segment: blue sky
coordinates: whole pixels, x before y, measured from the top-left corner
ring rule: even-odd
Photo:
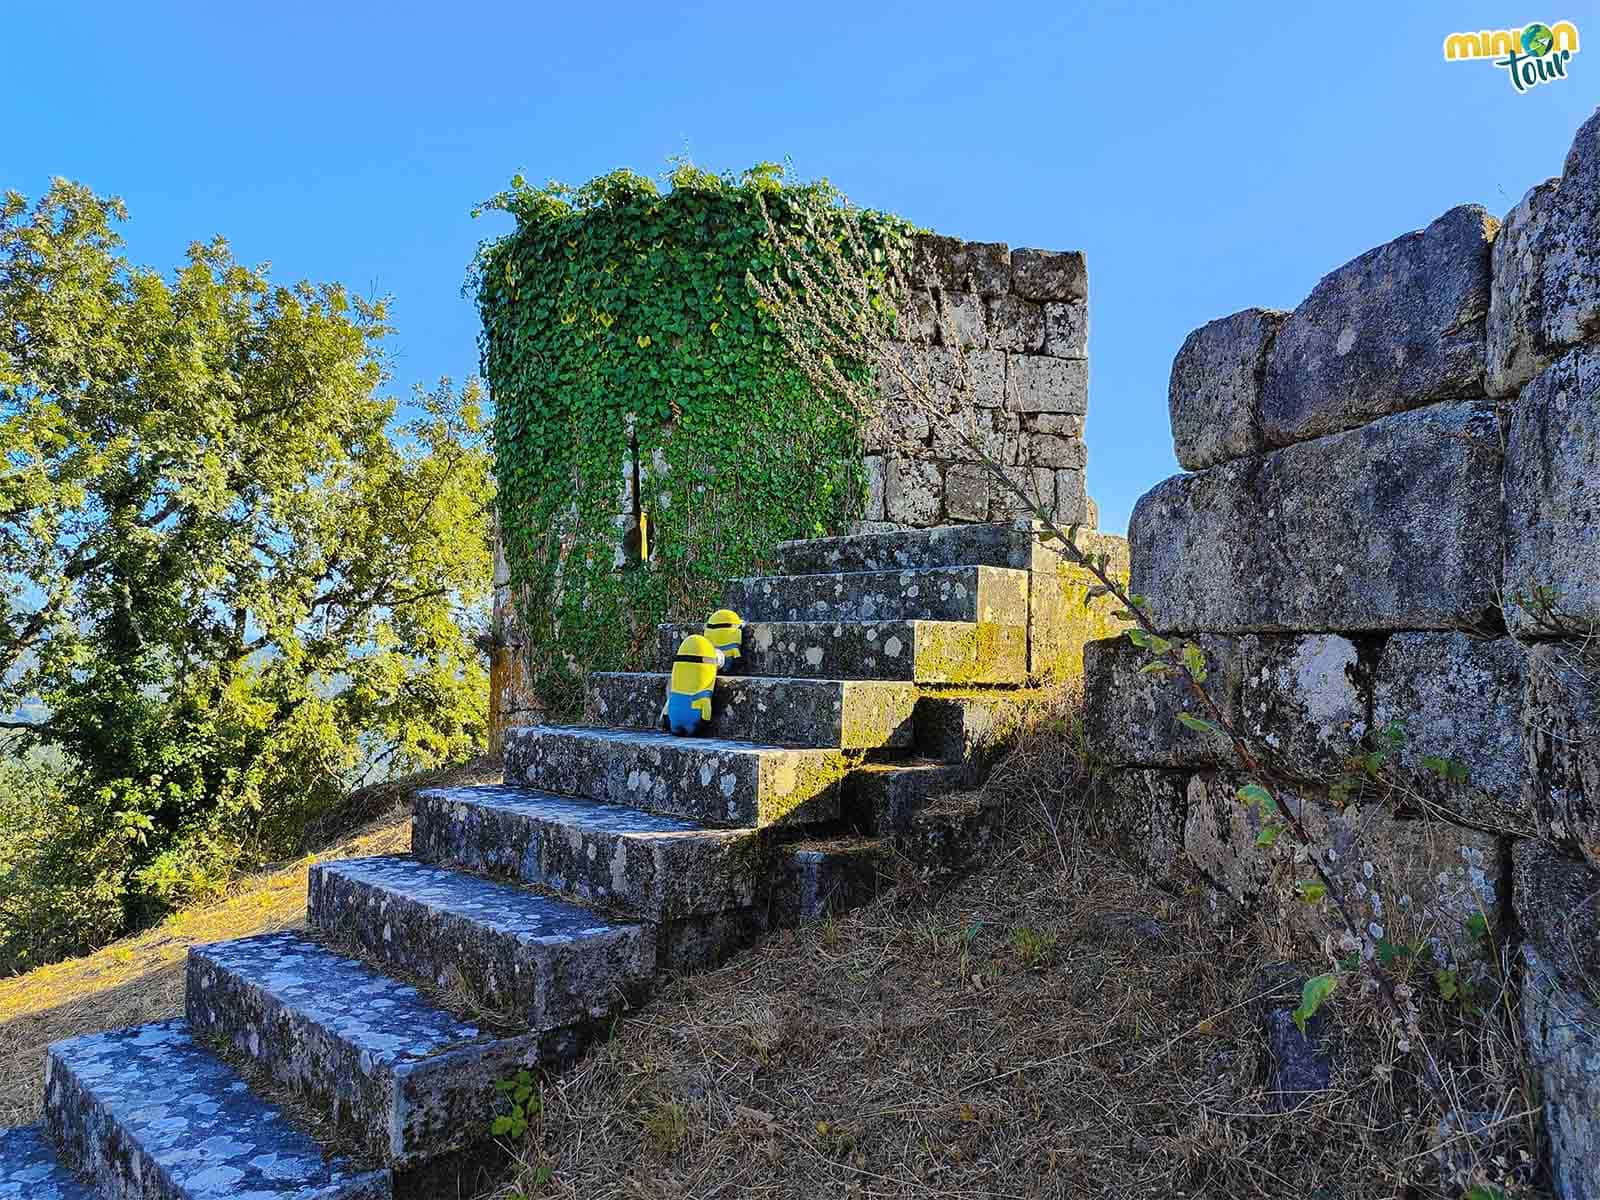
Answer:
[[[476,370],[476,314],[460,287],[475,244],[504,226],[468,211],[518,173],[576,183],[621,165],[658,175],[675,154],[717,171],[788,157],[803,177],[826,175],[857,201],[966,238],[1087,251],[1091,301],[1090,486],[1107,529],[1121,530],[1138,495],[1174,470],[1165,393],[1172,356],[1193,326],[1251,304],[1292,307],[1327,270],[1466,201],[1503,213],[1532,185],[1557,172],[1576,128],[1600,100],[1600,41],[1573,59],[1570,78],[1521,95],[1488,63],[1444,63],[1440,47],[1447,32],[1572,19],[1587,39],[1600,38],[1600,12],[1589,2],[1543,11],[1515,2],[1288,4],[838,3],[373,5],[14,4],[4,17],[8,53],[0,184],[36,197],[58,173],[124,196],[134,218],[124,231],[135,260],[171,266],[190,240],[223,233],[246,262],[272,261],[277,277],[327,279],[394,296],[396,388]]]

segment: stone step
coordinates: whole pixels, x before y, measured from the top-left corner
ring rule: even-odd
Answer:
[[[351,947],[364,958],[449,989],[463,989],[478,1005],[542,1032],[601,1018],[621,1009],[649,980],[655,965],[654,930],[647,925],[613,922],[590,910],[513,885],[427,864],[408,856],[396,855],[313,864],[308,885],[308,922],[338,945]]]
[[[1026,570],[1030,567],[1033,537],[1030,523],[1025,521],[932,527],[927,529],[861,533],[835,537],[782,542],[774,549],[777,572],[789,575],[810,575],[834,572],[885,571],[933,567],[988,566]]]
[[[507,782],[568,796],[583,797],[720,825],[746,827],[831,821],[838,816],[838,785],[853,757],[842,750],[789,748],[726,739],[677,736],[661,732],[570,726],[532,726],[506,731],[505,776]]]
[[[412,988],[297,932],[279,932],[193,948],[188,955],[186,1011],[191,1030],[201,1039],[216,1039],[253,1059],[272,1076],[330,1116],[339,1133],[380,1163],[401,1167],[481,1141],[494,1117],[494,1084],[521,1069],[560,1063],[574,1056],[580,1039],[568,1034],[528,1034],[499,1038],[436,1007]]]
[[[926,691],[919,697],[913,715],[914,744],[918,753],[948,763],[959,763],[981,768],[1028,725],[1060,703],[1060,691],[1048,688],[972,689]]]
[[[746,621],[859,621],[908,620],[978,621],[1004,625],[1027,625],[1029,607],[1029,572],[993,566],[955,566],[754,577],[729,580],[724,601]]]
[[[61,1162],[39,1125],[0,1129],[0,1200],[94,1200],[95,1194],[87,1184]]]
[[[844,813],[854,826],[873,834],[888,835],[908,828],[914,815],[932,795],[962,787],[969,779],[970,771],[963,765],[938,762],[918,762],[906,764],[867,763],[852,771],[844,786]]]
[[[502,785],[428,790],[417,793],[413,814],[412,849],[418,860],[544,885],[587,902],[618,906],[653,923],[752,907],[756,902],[761,866],[760,835],[753,829],[711,829],[691,821],[597,801],[560,796],[523,787]]]
[[[886,842],[873,838],[846,837],[787,845],[777,865],[772,904],[776,924],[789,925],[835,915],[871,901],[885,884],[894,852]]]
[[[905,748],[913,738],[912,714],[919,698],[916,686],[905,682],[754,677],[722,674],[716,682],[710,736],[782,745],[853,749]],[[670,677],[664,673],[592,673],[589,678],[586,716],[595,722],[614,727],[655,728]]]
[[[754,622],[745,627],[739,674],[753,676],[853,680],[874,679],[936,684],[1022,684],[1027,677],[1027,628],[1023,625],[912,620],[869,622]],[[669,663],[684,636],[699,629],[692,625],[662,625],[658,632],[658,663]]]
[[[65,1158],[89,1178],[101,1195],[118,1200],[390,1200],[392,1193],[388,1169],[365,1170],[345,1157],[330,1157],[277,1108],[256,1096],[237,1072],[196,1042],[184,1021],[172,1020],[54,1043],[46,1052],[46,1128]]]

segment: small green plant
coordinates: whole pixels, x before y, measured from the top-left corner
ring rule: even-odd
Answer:
[[[853,1151],[857,1145],[854,1133],[846,1127],[834,1122],[819,1119],[814,1126],[819,1148],[824,1155],[833,1158],[841,1158]]]
[[[522,1139],[530,1128],[543,1114],[543,1103],[536,1079],[528,1070],[519,1070],[514,1078],[498,1081],[495,1086],[506,1111],[496,1116],[491,1123],[491,1136],[498,1138]]]
[[[532,1175],[532,1192],[518,1190],[510,1193],[505,1200],[532,1200],[536,1197],[544,1194],[554,1180],[554,1169],[548,1163],[542,1163],[535,1168]]]
[[[1045,966],[1053,959],[1059,936],[1052,932],[1042,932],[1027,926],[1020,926],[1011,931],[1012,947],[1025,967],[1035,969]]]
[[[646,1110],[641,1120],[649,1146],[658,1153],[670,1154],[678,1151],[687,1137],[688,1129],[687,1111],[680,1101],[661,1099]]]

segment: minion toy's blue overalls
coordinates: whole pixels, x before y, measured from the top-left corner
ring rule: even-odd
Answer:
[[[719,651],[702,635],[697,634],[684,638],[673,661],[667,698],[660,718],[661,727],[678,736],[693,736],[703,731],[712,719],[714,692],[719,661]]]

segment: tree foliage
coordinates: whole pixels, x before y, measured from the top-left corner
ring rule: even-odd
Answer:
[[[473,637],[482,627],[489,578],[490,453],[477,385],[420,394],[408,420],[383,396],[386,307],[331,285],[284,286],[235,261],[223,240],[195,244],[170,275],[128,263],[113,225],[127,218],[121,203],[59,179],[37,204],[8,192],[0,212],[0,715],[14,755],[47,748],[61,770],[13,766],[0,780],[0,815],[12,837],[0,862],[0,963],[35,961],[109,937],[152,909],[211,887],[232,867],[295,850],[305,821],[374,764],[428,766],[475,749],[485,736],[486,680]]]
[[[532,187],[520,178],[486,205],[512,214],[516,230],[483,248],[475,265],[476,295],[483,322],[483,368],[495,398],[499,514],[512,582],[522,599],[526,658],[536,696],[554,713],[575,710],[586,671],[638,667],[662,620],[699,620],[716,605],[724,578],[752,573],[780,539],[828,534],[859,513],[864,485],[859,413],[806,383],[749,281],[779,269],[767,222],[804,212],[816,237],[837,238],[852,224],[871,246],[904,236],[910,228],[896,218],[845,207],[827,184],[788,185],[775,164],[763,164],[735,178],[678,164],[664,193],[649,179],[623,169],[579,187]],[[655,552],[648,570],[619,570],[620,519],[628,505],[629,434],[636,435]]]

